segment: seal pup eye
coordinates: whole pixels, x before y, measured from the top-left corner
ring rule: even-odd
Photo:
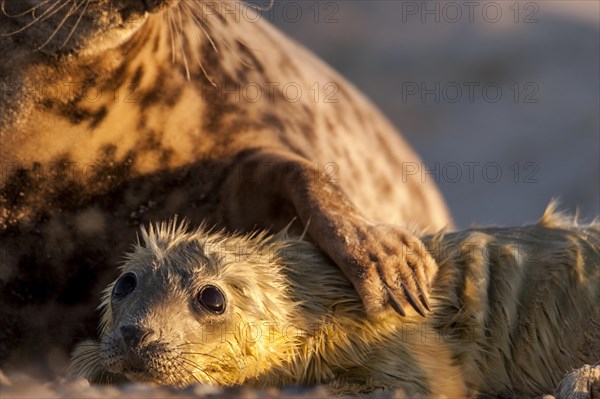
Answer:
[[[137,282],[135,275],[133,273],[129,272],[120,277],[115,284],[113,288],[112,295],[113,299],[122,299],[130,293],[136,288]]]
[[[203,307],[216,314],[221,314],[224,312],[226,304],[225,301],[225,297],[222,291],[218,287],[211,285],[207,285],[201,289],[197,296],[197,300]]]

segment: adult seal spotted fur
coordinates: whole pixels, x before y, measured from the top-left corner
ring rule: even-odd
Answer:
[[[450,224],[449,214],[435,186],[406,171],[422,163],[378,110],[346,81],[302,47],[289,40],[240,3],[221,1],[130,0],[5,0],[0,2],[0,51],[5,56],[0,64],[0,153],[2,164],[0,196],[0,324],[0,365],[6,369],[33,359],[38,363],[52,349],[70,348],[75,338],[93,334],[97,321],[93,305],[99,291],[116,276],[111,266],[133,238],[140,223],[166,219],[176,212],[195,223],[205,220],[212,225],[243,231],[261,228],[278,231],[296,217],[301,223],[297,224],[352,281],[369,315],[376,317],[391,306],[402,314],[427,312],[430,281],[436,269],[433,259],[421,248],[420,241],[408,231],[441,228]],[[314,99],[315,83],[323,95]]]
[[[491,397],[536,397],[553,392],[568,370],[583,368],[559,387],[562,397],[592,398],[592,389],[600,393],[600,367],[583,366],[600,360],[600,225],[579,226],[549,209],[539,224],[509,228],[480,228],[423,238],[441,268],[433,282],[432,311],[425,319],[417,315],[403,318],[392,312],[377,321],[367,320],[361,301],[345,276],[312,243],[284,236],[242,236],[189,230],[173,222],[141,231],[142,240],[127,257],[117,281],[109,285],[103,297],[100,341],[81,343],[74,355],[71,368],[75,374],[98,381],[112,373],[123,374],[132,380],[180,386],[198,383],[263,387],[290,384],[326,384],[336,393],[363,393],[388,389],[403,389],[407,394],[454,398]]]

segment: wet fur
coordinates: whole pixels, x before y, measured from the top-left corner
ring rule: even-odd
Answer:
[[[438,189],[418,176],[402,176],[405,163],[421,165],[421,161],[382,115],[355,88],[312,55],[267,24],[228,20],[226,7],[202,14],[203,1],[187,1],[178,9],[166,9],[172,2],[145,14],[142,4],[163,4],[158,1],[124,0],[96,0],[71,11],[73,0],[51,0],[45,5],[63,4],[63,10],[22,29],[41,14],[34,0],[17,0],[8,14],[0,13],[0,51],[11,55],[0,64],[0,112],[2,174],[0,180],[0,365],[9,371],[29,363],[45,368],[52,350],[70,350],[78,337],[91,336],[98,321],[93,307],[100,290],[116,276],[112,266],[135,236],[138,225],[180,214],[196,225],[203,221],[232,230],[245,231],[261,228],[277,231],[298,217],[297,233],[308,226],[308,235],[340,266],[354,283],[371,312],[381,311],[394,296],[405,306],[400,280],[417,296],[435,268],[433,260],[421,253],[403,267],[403,249],[416,241],[411,229],[437,230],[452,223]],[[281,83],[272,90],[272,102],[265,85],[265,101],[253,102],[222,94],[221,90],[271,82]],[[337,89],[336,102],[315,101],[309,94],[316,81],[321,89],[332,82]],[[287,101],[281,87],[288,82],[298,83],[305,94],[298,103]],[[61,90],[57,96],[45,91],[58,83]],[[211,3],[234,8],[234,1]]]
[[[99,344],[92,342],[83,343],[74,353],[71,371],[80,376],[100,381],[107,365],[100,359],[124,357],[117,327],[130,323],[161,331],[162,341],[174,349],[169,357],[182,368],[162,366],[168,373],[153,372],[133,379],[182,386],[199,382],[226,385],[281,386],[285,384],[327,384],[336,393],[354,393],[399,388],[410,394],[443,395],[454,398],[480,395],[530,397],[553,391],[567,371],[600,360],[600,316],[597,304],[600,300],[600,224],[580,225],[554,211],[552,205],[538,224],[511,228],[478,228],[423,238],[441,268],[434,282],[432,312],[426,319],[414,314],[404,319],[391,312],[376,321],[368,321],[358,296],[346,278],[309,242],[288,237],[285,232],[276,236],[258,235],[235,236],[199,229],[191,232],[173,222],[143,231],[143,239],[128,256],[121,271],[137,271],[142,279],[148,278],[152,290],[140,289],[125,312],[122,307],[114,311],[110,299],[111,284],[106,290],[101,305],[103,313]],[[184,294],[173,284],[190,271],[200,285],[208,281],[221,286],[227,294],[230,312],[221,318],[204,319],[189,311],[188,300],[198,286]],[[261,325],[263,335],[249,342],[242,328],[224,328],[231,333],[209,335],[198,341],[209,320],[212,331],[229,323]],[[567,386],[591,386],[593,371]],[[303,334],[285,334],[284,325]],[[188,354],[176,352],[182,344]],[[562,383],[563,395],[570,393]]]

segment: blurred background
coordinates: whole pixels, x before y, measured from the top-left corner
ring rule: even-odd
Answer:
[[[440,1],[360,0],[356,1],[276,0],[263,16],[324,59],[370,97],[401,131],[427,164],[421,168],[422,178],[437,180],[459,227],[481,224],[512,225],[535,221],[552,198],[559,198],[563,209],[574,212],[578,209],[584,221],[600,216],[600,1]]]

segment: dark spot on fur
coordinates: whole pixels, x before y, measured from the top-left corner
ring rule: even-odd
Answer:
[[[163,93],[162,92],[165,86],[165,74],[162,70],[157,75],[156,79],[152,85],[148,90],[141,92],[140,106],[143,111],[150,107],[158,103],[162,100]]]
[[[164,94],[164,103],[169,107],[173,107],[180,99],[183,94],[183,86],[179,85],[171,85],[167,86],[169,87]]]
[[[107,115],[108,113],[106,106],[102,106],[97,112],[93,114],[92,119],[90,123],[90,129],[94,129],[100,125]]]
[[[223,130],[224,124],[223,119],[228,115],[234,116],[240,112],[241,110],[239,106],[235,104],[223,104],[220,106],[214,106],[217,104],[214,104],[211,110],[214,112],[209,113],[208,111],[204,116],[203,126],[206,130],[206,131],[215,133]]]
[[[393,188],[390,181],[382,178],[382,179],[379,180],[379,187],[381,191],[380,192],[384,194],[388,194],[392,192],[393,190]]]
[[[381,245],[384,253],[389,256],[393,255],[397,253],[396,249],[393,248],[388,245],[387,243],[383,242],[382,241]]]
[[[369,252],[368,255],[370,261],[374,263],[379,263],[380,261],[379,257],[375,254],[371,252]]]
[[[92,114],[88,111],[81,108],[75,105],[68,105],[64,107],[61,107],[60,112],[62,116],[67,118],[72,124],[80,124],[87,119],[91,118]]]
[[[112,74],[104,80],[104,85],[107,89],[114,90],[121,86],[124,80],[125,75],[127,70],[127,62],[125,59],[124,62],[120,64]]]
[[[332,135],[337,135],[337,132],[333,123],[329,118],[326,118],[325,121],[326,126],[328,130],[328,133]]]
[[[140,82],[143,76],[144,72],[144,67],[145,66],[142,65],[138,66],[135,72],[131,81],[131,85],[136,88],[139,88]]]
[[[264,114],[261,119],[264,124],[276,130],[281,133],[285,133],[285,126],[281,119],[276,115],[273,113],[269,112]]]
[[[147,130],[143,135],[144,139],[139,142],[137,146],[138,150],[145,151],[155,151],[160,150],[161,146],[161,135],[156,132],[157,131],[151,130]]]
[[[300,130],[302,133],[302,137],[307,141],[312,143],[317,141],[316,133],[315,132],[314,123],[307,122],[301,121],[303,122],[299,122],[299,126]]]
[[[145,114],[143,113],[139,113],[138,116],[137,124],[136,128],[138,131],[142,131],[146,130],[146,124],[147,118]]]
[[[139,103],[142,110],[146,110],[148,108],[162,103],[168,107],[174,106],[180,99],[183,93],[184,86],[179,84],[171,84],[167,77],[171,75],[165,71],[160,69],[156,79],[149,89],[140,92],[140,99]],[[185,69],[183,69],[181,73],[185,74]]]
[[[49,110],[53,108],[54,104],[54,101],[50,99],[46,98],[41,101],[41,105],[45,110]]]

